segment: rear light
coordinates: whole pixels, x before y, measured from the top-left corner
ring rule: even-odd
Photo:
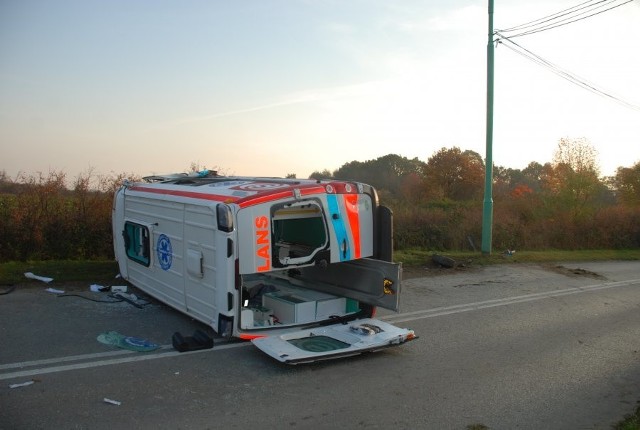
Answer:
[[[225,204],[219,203],[216,208],[217,218],[217,222],[218,230],[226,232],[230,232],[233,231],[233,215],[230,207]]]
[[[262,338],[267,336],[263,335],[258,335],[244,334],[240,334],[238,337],[241,339],[246,340],[250,340]]]

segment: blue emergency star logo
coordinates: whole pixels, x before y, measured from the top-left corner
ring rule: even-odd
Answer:
[[[172,261],[172,248],[170,239],[165,234],[161,234],[158,239],[156,248],[158,260],[162,269],[167,270],[171,267]]]

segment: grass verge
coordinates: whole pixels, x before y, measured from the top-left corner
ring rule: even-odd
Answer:
[[[624,419],[618,423],[612,426],[612,430],[640,430],[640,406],[638,406],[635,411],[635,412],[624,417]]]
[[[468,262],[481,266],[495,264],[520,263],[543,263],[569,261],[601,261],[614,260],[633,261],[640,260],[640,249],[620,250],[588,250],[566,251],[557,250],[537,251],[516,251],[510,255],[494,252],[488,256],[478,252],[441,252],[418,249],[409,249],[394,251],[394,260],[406,266],[420,267],[430,263],[432,255],[437,254],[446,256],[462,262]]]
[[[83,281],[96,282],[108,280],[112,280],[119,272],[117,264],[114,260],[50,260],[46,261],[33,261],[21,262],[13,261],[0,263],[0,285],[11,285],[26,281],[24,273],[31,272],[37,275],[53,278],[55,282],[64,282]]]
[[[479,252],[439,252],[420,249],[396,250],[393,259],[407,267],[419,267],[430,264],[432,255],[438,254],[447,256],[456,260],[482,266],[494,264],[537,263],[571,261],[594,261],[617,260],[635,261],[640,259],[640,249],[634,250],[595,250],[561,251],[556,250],[544,251],[520,251],[508,256],[502,253],[493,253],[489,255],[484,255]],[[11,285],[25,280],[24,273],[29,272],[39,275],[54,278],[55,281],[67,282],[76,281],[97,281],[110,280],[118,274],[118,266],[114,260],[49,260],[45,261],[31,261],[23,262],[13,261],[0,263],[0,285]]]

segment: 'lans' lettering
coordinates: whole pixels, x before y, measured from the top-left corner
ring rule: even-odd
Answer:
[[[256,253],[258,260],[263,259],[263,264],[256,267],[256,272],[262,272],[270,270],[270,252],[269,231],[268,227],[269,223],[267,216],[260,216],[255,218],[256,236]]]

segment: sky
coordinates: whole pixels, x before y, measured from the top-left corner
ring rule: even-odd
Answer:
[[[63,171],[70,180],[82,174],[104,175],[126,173],[145,175],[188,171],[192,164],[231,175],[308,177],[313,171],[334,170],[351,161],[367,161],[392,153],[426,161],[440,149],[456,147],[486,156],[486,124],[488,0],[246,0],[242,1],[90,0],[0,0],[0,169],[13,179],[21,173]],[[611,95],[607,98],[581,88],[509,49],[506,40],[495,48],[495,76],[493,162],[499,166],[523,170],[530,162],[550,163],[560,138],[585,139],[596,149],[601,176],[613,175],[618,167],[630,167],[640,161],[640,0],[564,26],[510,40]],[[529,22],[580,4],[584,0],[495,0],[494,27],[503,29]],[[607,0],[603,4],[618,5],[625,0]]]

